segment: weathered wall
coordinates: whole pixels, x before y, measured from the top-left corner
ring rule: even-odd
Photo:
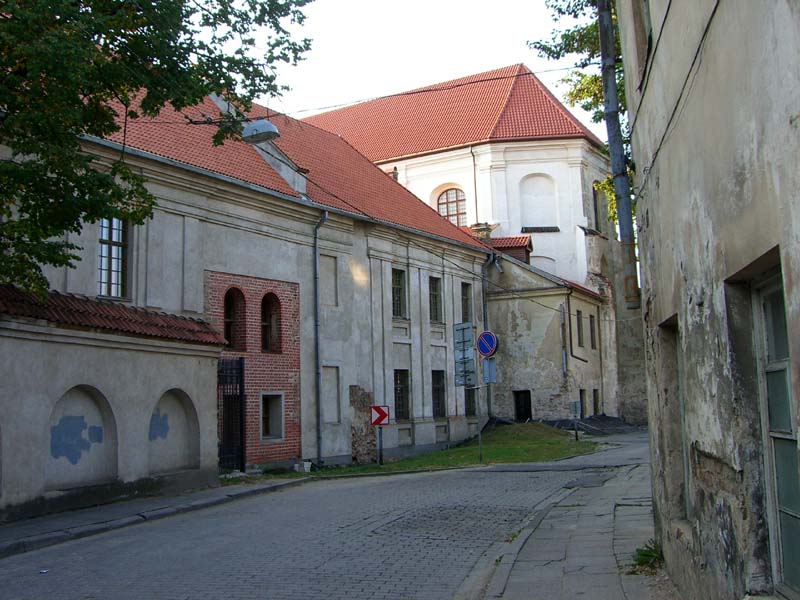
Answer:
[[[758,330],[761,308],[751,304],[753,287],[770,272],[782,276],[790,345],[794,428],[798,425],[800,386],[796,357],[800,355],[800,296],[798,292],[800,213],[797,192],[800,188],[800,148],[797,98],[800,91],[800,29],[800,7],[796,2],[781,0],[769,3],[697,1],[669,9],[668,0],[650,0],[652,27],[661,39],[649,58],[637,40],[635,2],[618,2],[639,194],[637,213],[640,245],[656,522],[671,574],[685,597],[739,599],[746,593],[770,592],[780,575],[775,548],[775,517],[769,500],[772,490],[769,460],[765,463],[763,362]]]
[[[499,348],[496,357],[498,383],[492,386],[493,413],[508,418],[515,418],[514,392],[530,391],[533,419],[555,419],[570,417],[570,402],[580,401],[582,388],[587,405],[587,416],[595,413],[593,402],[593,390],[597,390],[600,407],[597,413],[605,412],[605,402],[599,319],[600,300],[573,293],[566,285],[556,283],[517,261],[503,260],[503,273],[492,269],[489,274],[493,284],[489,296],[489,315],[492,328],[499,336]],[[577,321],[579,310],[583,321],[583,346],[578,344]],[[589,315],[595,318],[595,348],[591,347]]]
[[[4,318],[0,318],[0,379],[4,387],[0,399],[0,421],[2,425],[0,491],[0,518],[34,513],[59,506],[69,506],[75,489],[93,485],[95,502],[116,494],[134,492],[139,481],[149,488],[158,483],[151,478],[171,474],[195,485],[206,485],[217,480],[216,368],[218,349],[58,328],[40,321]]]

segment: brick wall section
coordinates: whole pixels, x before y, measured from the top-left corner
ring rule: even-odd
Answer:
[[[518,248],[504,248],[500,251],[520,261],[525,263],[529,263],[530,257],[530,253],[525,247]]]
[[[352,457],[353,461],[360,464],[365,463],[372,463],[377,461],[376,446],[376,434],[375,429],[371,424],[371,406],[373,402],[373,395],[360,387],[354,385],[349,387],[350,403],[352,414],[351,434],[352,440]]]
[[[246,435],[246,461],[248,465],[283,462],[301,458],[300,374],[300,313],[299,284],[217,272],[205,271],[205,319],[222,334],[224,327],[224,296],[231,287],[235,287],[244,294],[245,308],[246,348],[242,351],[223,350],[223,358],[245,357]],[[273,293],[280,300],[280,353],[261,353],[261,301],[267,293]],[[279,392],[284,394],[283,437],[279,440],[261,440],[261,392]]]

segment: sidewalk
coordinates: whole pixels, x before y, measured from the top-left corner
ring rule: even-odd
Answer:
[[[274,491],[306,482],[309,478],[269,480],[257,483],[232,485],[169,496],[150,496],[8,523],[0,526],[0,559],[9,556],[111,530],[232,501],[240,498]]]
[[[605,472],[580,475],[572,485],[572,492],[539,511],[502,557],[488,585],[485,598],[511,600],[565,600],[583,597],[599,600],[665,600],[679,598],[668,579],[629,573],[632,564],[631,557],[635,549],[644,545],[653,535],[649,471],[649,465],[636,465]]]

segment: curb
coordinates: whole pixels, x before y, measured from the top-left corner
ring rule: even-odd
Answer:
[[[242,490],[214,498],[202,498],[182,504],[155,509],[109,521],[88,524],[4,542],[0,542],[0,559],[59,544],[134,525],[157,520],[180,514],[231,502],[236,500],[277,491],[287,488],[297,486],[313,480],[312,478],[301,478],[268,486]]]

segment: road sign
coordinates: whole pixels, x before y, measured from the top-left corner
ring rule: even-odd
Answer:
[[[474,336],[472,322],[466,322],[454,325],[455,367],[455,385],[473,387],[477,385],[477,378],[475,365],[474,348]]]
[[[477,347],[478,352],[485,358],[493,356],[497,350],[498,342],[497,337],[492,331],[484,331],[478,336]]]
[[[371,422],[373,426],[378,426],[385,425],[389,423],[389,407],[384,405],[371,405]]]
[[[483,359],[482,364],[483,376],[483,380],[485,384],[490,384],[496,383],[496,360],[494,357],[491,357]]]

